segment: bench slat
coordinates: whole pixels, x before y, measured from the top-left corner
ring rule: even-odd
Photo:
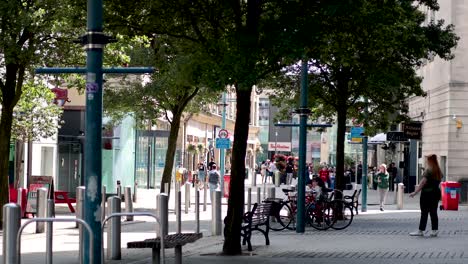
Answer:
[[[182,233],[178,234],[172,234],[165,237],[164,244],[164,248],[173,248],[177,246],[184,246],[185,244],[192,243],[203,237],[203,233]],[[127,242],[127,248],[160,248],[160,237],[156,237],[158,238],[153,238],[142,241]]]

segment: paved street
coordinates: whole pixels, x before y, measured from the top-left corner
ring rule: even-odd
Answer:
[[[397,210],[393,203],[393,193],[389,193],[385,212],[380,212],[376,203],[378,196],[376,191],[370,190],[369,195],[369,211],[356,216],[350,227],[341,231],[333,230],[317,231],[308,227],[305,234],[297,234],[292,231],[270,232],[271,245],[266,247],[263,236],[259,233],[255,233],[252,242],[254,249],[250,255],[245,248],[243,256],[234,257],[220,256],[223,238],[211,236],[210,205],[201,216],[201,230],[204,234],[204,238],[183,248],[184,256],[183,263],[309,263],[457,263],[468,263],[468,207],[462,205],[459,211],[440,211],[440,230],[439,237],[410,237],[408,233],[417,229],[419,218],[418,199],[405,197],[405,210]],[[124,222],[122,228],[122,261],[105,261],[109,263],[150,263],[150,249],[126,249],[126,242],[154,237],[155,224],[151,219],[139,218],[132,222]],[[77,263],[77,231],[71,224],[57,224],[55,228],[54,245],[54,263]],[[42,263],[44,258],[44,234],[33,234],[32,226],[27,229],[22,241],[23,263]],[[183,231],[192,232],[195,228],[193,205],[187,214],[183,214]],[[148,196],[134,206],[140,210],[152,210],[151,191],[142,191],[140,197]],[[168,263],[173,263],[173,249],[166,250]],[[170,219],[171,231],[175,230],[175,218],[172,213]],[[63,210],[64,216],[72,217]],[[276,189],[277,194],[282,191]],[[251,197],[256,197],[255,192]]]

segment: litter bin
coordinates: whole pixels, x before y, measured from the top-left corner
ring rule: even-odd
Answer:
[[[224,198],[229,198],[230,181],[230,174],[226,174],[225,176],[224,174]]]
[[[468,179],[463,179],[459,180],[460,185],[461,183],[460,196],[460,203],[468,203]]]
[[[457,182],[442,182],[441,185],[441,192],[442,204],[441,209],[446,210],[458,210],[458,205],[460,197],[460,192],[461,184]]]

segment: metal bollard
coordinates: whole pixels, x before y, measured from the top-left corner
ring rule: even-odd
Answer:
[[[200,233],[200,215],[199,204],[200,198],[199,191],[198,187],[195,187],[195,213],[196,229],[196,233]]]
[[[221,235],[222,224],[221,209],[221,205],[222,195],[221,191],[214,191],[216,192],[212,192],[212,235],[216,235],[217,236]]]
[[[175,196],[173,197],[175,197],[174,202],[174,214],[177,215],[177,205],[179,201],[177,200],[179,199],[178,194],[180,187],[179,188],[179,183],[177,182],[175,182],[174,189]]]
[[[17,203],[18,205],[21,209],[21,217],[23,217],[23,212],[25,208],[22,208],[23,199],[22,197],[23,187],[22,189],[21,187],[17,189]]]
[[[121,199],[122,199],[122,192],[121,181],[119,180],[117,180],[117,192],[116,190],[117,194],[117,197]]]
[[[271,187],[267,188],[267,198],[274,199],[275,197],[275,192],[276,188],[274,187]],[[275,222],[276,220],[277,219],[273,216],[271,216],[270,219],[270,221]]]
[[[160,226],[161,226],[160,233],[164,237],[168,235],[168,195],[164,193],[162,193],[158,195],[159,220],[161,221]]]
[[[259,203],[261,202],[261,187],[257,187],[257,198],[256,202]]]
[[[136,180],[134,183],[134,187],[133,200],[134,203],[137,203],[137,189],[138,185]]]
[[[275,189],[277,188],[273,187],[269,187],[268,189],[267,187],[267,198],[275,198]]]
[[[85,186],[80,186],[76,187],[76,208],[75,215],[76,213],[76,218],[83,219],[83,209],[85,194]],[[79,225],[77,222],[76,225],[77,229],[79,226]],[[81,230],[80,233],[81,235]]]
[[[38,218],[42,218],[46,217],[47,205],[47,199],[48,189],[46,188],[41,188],[37,189],[36,215]],[[45,223],[43,222],[36,222],[36,233],[44,233],[45,229]]]
[[[121,260],[121,217],[114,217],[108,221],[110,222],[107,227],[107,259],[117,260]],[[121,199],[117,196],[113,196],[108,198],[107,203],[108,201],[108,211],[109,209],[108,215],[115,213],[121,213]]]
[[[404,185],[403,183],[399,183],[398,186],[398,195],[397,208],[398,210],[402,210],[403,208],[403,204],[404,200],[403,202],[404,192]]]
[[[169,194],[169,190],[170,192],[169,187],[169,183],[164,183],[164,193]]]
[[[20,228],[21,222],[21,208],[16,204],[12,203],[8,203],[3,206],[3,240],[2,255],[4,264],[18,263],[18,258],[16,244],[17,246],[17,234]]]
[[[177,233],[181,233],[181,196],[180,185],[181,184],[177,183],[178,187],[175,195],[176,205],[175,204],[176,222],[176,227]]]
[[[248,187],[247,192],[247,208],[246,210],[248,213],[251,209],[252,192],[252,188],[250,187]]]
[[[281,186],[280,185],[281,179],[281,173],[278,171],[277,170],[274,174],[275,180],[274,186],[277,187]]]
[[[102,197],[101,206],[101,222],[103,222],[105,218],[106,214],[106,199],[107,201],[106,194],[106,186],[104,185],[102,185],[102,189],[101,193]]]
[[[53,260],[53,223],[51,222],[47,222],[46,225],[46,263],[48,264],[52,264]],[[47,202],[47,216],[45,217],[50,218],[55,217],[55,204],[53,199],[48,199]]]
[[[85,192],[85,186],[78,186],[80,187],[76,187],[76,202],[77,200],[76,207],[76,218],[79,219],[83,219],[84,206]],[[79,228],[79,242],[80,240],[79,247],[79,262],[82,263],[84,258],[83,257],[83,249],[84,243],[81,242],[84,241],[83,230],[82,226],[77,223],[79,222],[76,222],[76,227]]]
[[[188,212],[190,205],[190,183],[186,183],[185,186],[185,214],[188,214]]]
[[[204,200],[203,211],[206,211],[207,205],[207,197],[208,187],[205,181],[203,184]]]
[[[133,213],[133,202],[131,194],[131,186],[126,186],[128,187],[125,187],[124,195],[125,201],[125,212],[129,213]],[[133,215],[129,215],[125,217],[127,221],[133,221]]]
[[[398,194],[398,185],[396,182],[394,185],[394,204],[397,204]]]
[[[252,177],[251,186],[256,187],[256,183],[257,173],[256,174],[255,169],[252,173]]]

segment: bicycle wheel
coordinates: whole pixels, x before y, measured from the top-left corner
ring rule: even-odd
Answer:
[[[276,213],[272,218],[270,222],[270,229],[274,230],[275,231],[280,231],[285,229],[286,228],[290,229],[289,228],[294,217],[291,208],[285,203],[284,202]]]
[[[333,209],[332,219],[332,223],[331,227],[336,230],[340,230],[344,229],[350,225],[353,219],[353,211],[352,207],[343,201],[337,200],[336,200],[332,202],[331,206]]]
[[[317,202],[317,203],[309,205],[306,212],[306,215],[310,225],[314,228],[318,230],[325,230],[329,229],[332,223],[332,222],[330,218],[330,214],[331,216],[333,211],[332,212],[331,208],[328,203],[324,202]]]

